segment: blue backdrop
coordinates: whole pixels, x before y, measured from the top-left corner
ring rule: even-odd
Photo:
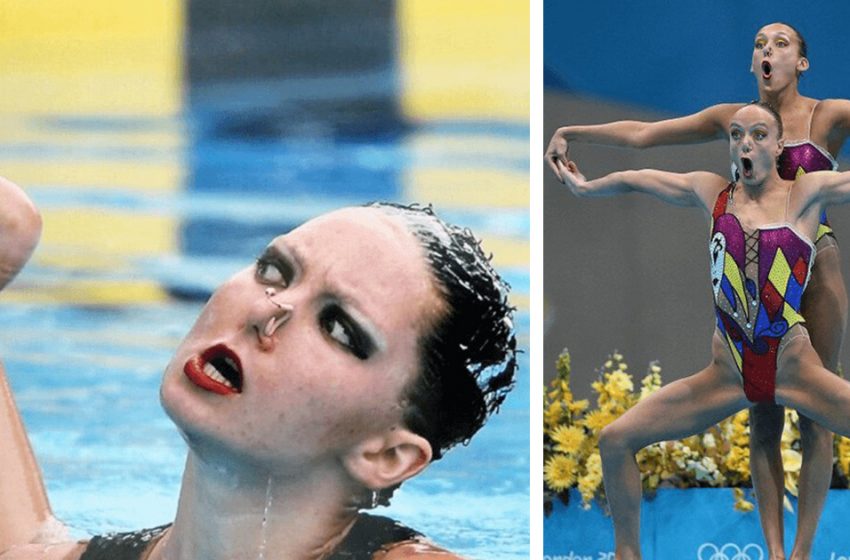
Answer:
[[[756,512],[741,513],[733,509],[734,499],[732,489],[661,489],[654,498],[644,500],[641,511],[642,523],[641,545],[644,557],[656,560],[766,560],[767,553]],[[582,509],[580,496],[573,490],[569,506],[557,503],[552,514],[544,519],[544,560],[613,560],[613,530],[611,520],[594,504],[589,511]],[[850,556],[850,534],[846,527],[846,513],[850,508],[850,490],[830,490],[813,547],[813,557],[831,560],[848,560]],[[785,513],[785,541],[790,551],[797,520],[796,514]],[[791,500],[795,510],[797,500]]]
[[[783,21],[798,28],[808,43],[811,68],[804,76],[800,89],[804,94],[819,98],[850,97],[850,73],[846,72],[850,58],[850,34],[846,25],[850,18],[850,2],[812,2],[776,0],[771,3],[728,0],[705,2],[686,1],[674,3],[651,0],[644,2],[581,2],[544,0],[544,59],[546,87],[637,105],[677,114],[692,113],[714,103],[748,101],[758,96],[755,81],[749,71],[754,36],[761,26],[776,21]]]

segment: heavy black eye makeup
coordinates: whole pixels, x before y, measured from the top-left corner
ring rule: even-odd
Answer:
[[[378,346],[366,329],[337,302],[327,302],[321,309],[318,316],[319,326],[332,341],[342,347],[360,360],[366,360],[376,352]]]
[[[265,284],[272,284],[286,287],[290,285],[295,275],[295,270],[289,258],[285,255],[272,244],[257,258],[256,264],[255,275],[258,281]]]

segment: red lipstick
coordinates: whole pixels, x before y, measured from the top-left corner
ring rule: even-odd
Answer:
[[[223,344],[217,344],[204,351],[199,355],[195,355],[185,363],[183,370],[188,379],[202,389],[222,395],[226,395],[241,392],[243,383],[242,366],[237,354]]]

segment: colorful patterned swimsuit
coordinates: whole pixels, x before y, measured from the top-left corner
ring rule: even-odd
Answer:
[[[777,364],[784,348],[791,339],[805,332],[800,311],[802,296],[809,279],[816,251],[815,246],[786,223],[745,231],[735,215],[726,210],[733,199],[734,182],[718,195],[712,215],[712,227],[709,248],[717,327],[727,344],[731,355],[742,377],[745,394],[751,402],[774,401]]]

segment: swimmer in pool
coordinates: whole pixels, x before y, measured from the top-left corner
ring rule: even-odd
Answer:
[[[783,150],[782,123],[778,113],[766,104],[749,104],[735,112],[728,127],[731,160],[740,171],[740,178],[732,182],[708,171],[682,174],[651,170],[618,172],[587,182],[573,162],[557,163],[561,178],[575,195],[592,197],[611,196],[628,192],[643,192],[675,205],[700,207],[712,223],[709,251],[717,324],[712,343],[712,362],[702,371],[668,385],[634,407],[602,431],[600,441],[605,486],[614,523],[617,559],[626,560],[640,559],[639,520],[641,485],[635,453],[651,443],[689,436],[746,407],[758,403],[773,403],[794,408],[831,430],[850,436],[850,382],[840,379],[824,367],[808,336],[801,305],[816,253],[814,241],[824,207],[850,202],[850,172],[816,171],[791,181],[780,178],[775,164]]]
[[[806,42],[798,30],[785,23],[772,23],[761,28],[755,36],[750,69],[756,80],[760,100],[773,106],[781,115],[787,138],[779,163],[781,178],[792,180],[800,173],[823,170],[837,170],[836,158],[850,133],[850,99],[813,99],[799,93],[799,81],[810,65]],[[567,164],[569,142],[584,142],[640,148],[654,146],[706,142],[726,137],[728,124],[733,114],[743,106],[739,103],[724,103],[709,107],[692,115],[655,122],[621,121],[597,125],[560,127],[552,137],[544,159],[557,176],[559,162]],[[810,284],[802,304],[813,346],[828,370],[838,371],[840,350],[847,322],[848,302],[837,243],[824,213],[815,241],[818,251]],[[751,440],[751,467],[753,482],[758,498],[759,512],[770,558],[784,558],[783,510],[784,480],[780,447],[785,415],[781,407],[768,403],[750,406]],[[833,438],[831,432],[801,415],[800,426],[803,460],[799,481],[799,513],[791,560],[809,560],[815,532],[832,476]]]
[[[0,476],[0,558],[191,560],[337,558],[458,558],[400,524],[361,512],[386,503],[395,489],[455,445],[468,440],[497,409],[512,386],[516,367],[515,338],[506,284],[497,275],[470,232],[441,222],[430,210],[382,204],[329,212],[273,240],[256,262],[227,280],[212,296],[166,368],[160,391],[162,404],[189,446],[176,517],[168,526],[115,537],[96,537],[87,542],[38,542],[51,515],[41,478],[4,379],[0,413],[0,445],[16,464]],[[31,248],[38,234],[34,225],[31,234],[14,240]],[[16,271],[27,259],[9,260]]]

